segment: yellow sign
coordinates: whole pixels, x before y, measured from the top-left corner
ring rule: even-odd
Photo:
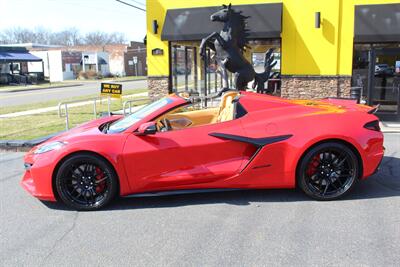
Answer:
[[[122,84],[121,84],[102,83],[101,84],[101,95],[104,96],[109,96],[115,98],[121,98],[122,92]]]

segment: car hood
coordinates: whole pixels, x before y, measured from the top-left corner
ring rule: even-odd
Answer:
[[[112,116],[104,117],[87,122],[77,126],[76,127],[64,132],[60,133],[60,134],[53,137],[45,142],[60,141],[69,141],[79,136],[80,137],[87,135],[96,135],[103,134],[99,129],[100,126],[106,123],[115,121],[123,117],[122,115],[114,115]]]

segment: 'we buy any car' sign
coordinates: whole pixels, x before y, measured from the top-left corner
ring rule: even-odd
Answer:
[[[122,84],[105,83],[101,83],[101,95],[104,96],[109,96],[115,98],[121,98],[122,92]]]

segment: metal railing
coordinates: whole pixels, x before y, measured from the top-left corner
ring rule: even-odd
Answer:
[[[92,102],[93,108],[93,118],[96,119],[97,117],[97,101],[101,101],[105,99],[101,97],[95,97],[93,98],[88,98],[79,100],[71,101],[67,101],[59,102],[58,107],[58,114],[59,118],[65,118],[65,130],[69,130],[70,119],[69,114],[70,116],[69,109],[70,105],[73,104],[82,103],[83,107],[84,103],[88,102],[88,105],[91,101]],[[144,101],[148,101],[150,99],[146,98],[138,98],[140,99],[136,99],[128,100],[123,102],[123,115],[126,116],[127,114],[127,109],[129,109],[129,114],[133,113],[132,112],[132,103]],[[106,97],[107,101],[107,113],[109,117],[112,113],[111,112],[111,99]]]
[[[212,95],[202,96],[191,96],[190,98],[195,107],[196,106],[199,108],[207,108],[214,107],[219,105],[220,96],[219,96],[216,94]]]
[[[68,105],[72,104],[89,102],[93,101],[93,109],[94,119],[98,118],[97,117],[97,110],[96,103],[97,101],[101,101],[103,99],[100,97],[96,97],[94,98],[89,98],[80,100],[70,101],[59,102],[58,107],[58,116],[61,118],[65,117],[65,122],[66,130],[69,130],[69,118]],[[111,114],[110,107],[110,100],[108,100],[108,112],[109,116]],[[63,114],[63,110],[62,106],[63,107],[65,112]]]
[[[207,96],[191,96],[190,99],[194,105],[194,106],[198,106],[198,108],[202,108],[213,107],[215,106],[215,104],[219,105],[219,100],[220,96],[213,95],[209,95]],[[149,101],[149,99],[147,98],[142,98],[140,99],[136,99],[128,100],[123,102],[123,114],[124,116],[128,115],[132,113],[132,103],[144,101]]]
[[[128,113],[128,115],[132,113],[132,103],[144,101],[149,101],[149,99],[147,98],[139,98],[141,99],[136,99],[128,100],[123,102],[123,108],[122,106],[123,111],[123,115],[126,116]],[[129,112],[125,111],[129,108]]]
[[[93,108],[93,118],[96,119],[97,117],[97,101],[100,101],[104,98],[100,97],[96,97],[94,98],[89,98],[80,100],[59,102],[58,107],[58,116],[61,118],[65,118],[65,126],[66,130],[69,130],[69,125],[70,121],[69,114],[69,105],[79,103],[92,102]],[[191,97],[192,102],[200,108],[214,107],[215,104],[219,104],[219,96],[213,95],[206,96],[199,96]],[[124,117],[132,113],[133,103],[136,103],[150,100],[147,98],[140,98],[138,99],[133,99],[124,101],[122,106],[122,110]],[[108,97],[107,109],[109,117],[111,115],[110,104],[110,100]]]

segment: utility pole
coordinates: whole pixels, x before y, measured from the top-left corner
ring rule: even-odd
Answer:
[[[133,61],[135,69],[135,76],[138,76],[138,72],[137,68],[138,58],[137,56],[133,56]]]
[[[50,66],[49,56],[49,52],[48,50],[46,54],[47,56],[47,66],[48,70],[49,80],[50,85],[51,85],[51,81]]]

